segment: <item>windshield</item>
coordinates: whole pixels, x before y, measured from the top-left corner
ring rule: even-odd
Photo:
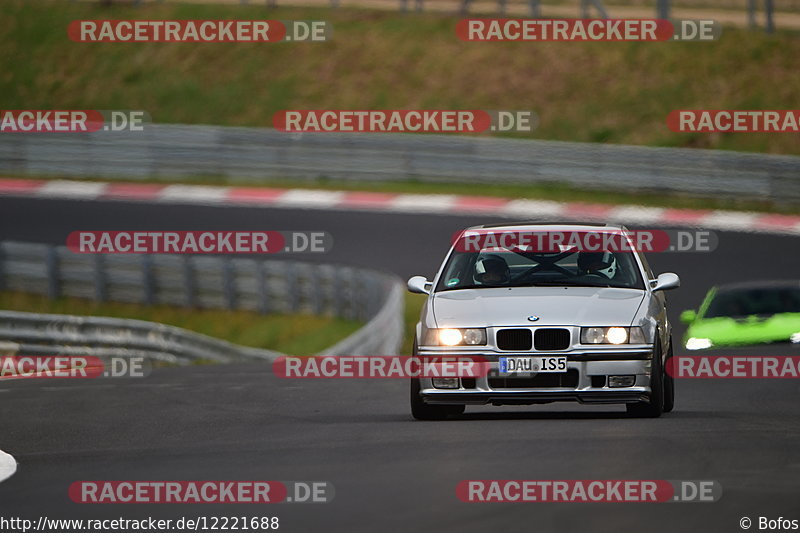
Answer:
[[[754,315],[771,315],[779,313],[800,313],[800,287],[773,287],[769,288],[758,288],[720,291],[710,304],[703,318],[730,317],[744,317]]]
[[[443,291],[473,288],[543,286],[571,286],[628,288],[644,290],[644,285],[638,265],[632,252],[585,252],[567,251],[560,253],[544,253],[506,250],[496,248],[477,252],[469,252],[454,250],[447,263],[435,291]]]

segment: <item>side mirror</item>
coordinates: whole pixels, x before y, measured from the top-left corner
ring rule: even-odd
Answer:
[[[408,290],[412,293],[429,294],[432,288],[432,282],[428,281],[424,276],[415,276],[408,279],[407,286]]]
[[[680,287],[680,279],[677,274],[671,273],[663,273],[658,276],[652,289],[653,292],[659,291],[668,290]]]
[[[696,311],[692,310],[684,310],[680,315],[680,321],[686,324],[690,324],[696,320],[697,316]]]

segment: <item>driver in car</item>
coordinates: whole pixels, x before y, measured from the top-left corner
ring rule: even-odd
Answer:
[[[498,255],[490,255],[477,260],[475,268],[475,278],[480,284],[491,286],[498,286],[506,284],[510,279],[510,270],[508,265],[504,259]]]
[[[613,279],[617,272],[617,260],[612,252],[604,251],[606,252],[580,252],[578,256],[577,263],[579,271],[586,275],[592,275],[601,276],[609,279]]]

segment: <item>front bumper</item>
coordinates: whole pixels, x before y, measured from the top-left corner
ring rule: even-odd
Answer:
[[[574,401],[590,404],[618,404],[648,401],[651,390],[650,385],[652,353],[652,346],[627,349],[602,349],[573,352],[502,353],[470,350],[419,349],[419,356],[481,356],[490,362],[490,370],[487,376],[458,379],[458,388],[435,388],[431,378],[420,378],[420,395],[426,404],[496,405],[509,404],[523,405],[561,401]],[[499,374],[499,357],[508,355],[537,357],[546,356],[567,356],[567,372],[561,373]],[[634,384],[628,387],[609,387],[608,376],[635,376]]]

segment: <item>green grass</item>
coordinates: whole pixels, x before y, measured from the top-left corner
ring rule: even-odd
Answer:
[[[726,28],[720,41],[709,43],[465,43],[455,38],[452,14],[408,14],[354,9],[298,8],[267,9],[262,5],[196,5],[166,2],[135,6],[49,0],[4,0],[0,5],[0,88],[4,108],[143,109],[158,123],[197,123],[270,127],[273,113],[286,108],[425,108],[532,109],[540,115],[540,128],[528,136],[542,139],[712,148],[800,155],[800,137],[796,134],[676,134],[666,129],[665,118],[671,110],[683,108],[795,109],[800,98],[800,39],[796,33],[780,32],[776,35]],[[78,18],[212,18],[323,19],[334,24],[334,39],[327,43],[240,44],[142,43],[73,43],[66,38],[67,23]]]
[[[147,306],[123,303],[104,303],[75,298],[65,298],[50,300],[42,296],[17,292],[0,292],[0,309],[28,312],[99,316],[145,320],[179,327],[241,345],[268,349],[292,355],[312,355],[336,343],[357,330],[362,324],[358,322],[322,316],[302,315],[264,315],[243,311],[195,310],[163,305]]]

